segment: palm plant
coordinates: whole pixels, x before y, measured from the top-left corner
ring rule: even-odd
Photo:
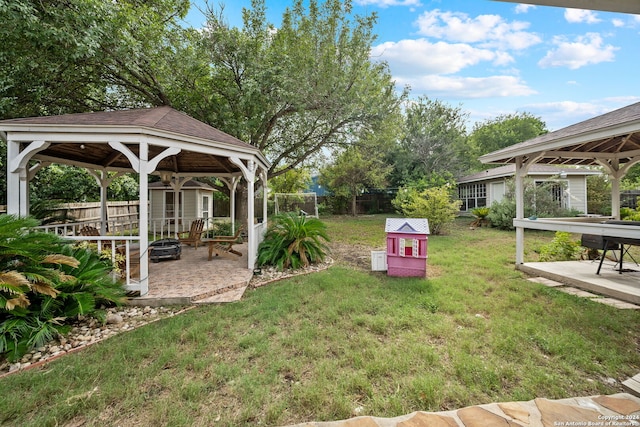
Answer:
[[[268,229],[263,240],[258,249],[258,266],[272,265],[281,270],[285,268],[296,268],[305,267],[312,263],[322,262],[326,256],[328,248],[324,242],[329,240],[325,224],[320,219],[305,216],[290,212],[277,215],[272,219],[272,224]]]
[[[124,294],[121,284],[115,282],[109,274],[112,268],[109,262],[101,261],[98,254],[84,249],[73,249],[61,238],[53,234],[34,232],[33,227],[39,224],[34,218],[21,218],[5,215],[0,217],[0,354],[6,354],[10,360],[15,360],[32,348],[41,346],[69,328],[65,321],[79,314],[93,314],[100,305],[122,303]]]
[[[486,207],[478,207],[471,210],[472,215],[476,218],[471,224],[471,226],[475,226],[480,227],[483,225],[488,225],[490,220],[486,219],[490,212],[490,208]]]

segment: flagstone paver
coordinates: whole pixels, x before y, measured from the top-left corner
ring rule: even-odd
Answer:
[[[422,412],[417,412],[413,417],[408,420],[397,423],[397,427],[457,427],[458,423],[451,417],[433,414]]]
[[[489,411],[481,407],[469,407],[458,410],[457,414],[465,427],[482,427],[493,426],[516,427],[520,427],[520,425],[506,418]]]
[[[640,412],[640,403],[627,399],[616,398],[608,396],[598,396],[593,398],[593,401],[604,407],[609,409],[622,415],[629,415],[635,412]]]
[[[529,424],[530,420],[530,414],[528,410],[518,402],[507,402],[505,403],[499,403],[498,405],[503,412],[510,417],[516,420]]]
[[[541,413],[543,426],[548,427],[556,427],[560,425],[573,425],[569,423],[591,422],[596,423],[602,421],[599,417],[601,414],[594,410],[563,403],[542,398],[536,398],[535,403]]]
[[[428,412],[417,412],[394,418],[384,418],[369,416],[361,416],[347,420],[327,422],[309,422],[289,427],[489,427],[494,426],[531,427],[603,426],[640,426],[640,398],[627,393],[619,393],[614,395],[570,398],[558,400],[539,398],[525,402],[514,402],[494,403],[463,408],[456,411]]]

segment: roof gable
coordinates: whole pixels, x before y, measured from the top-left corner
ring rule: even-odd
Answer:
[[[427,218],[386,218],[385,232],[394,232],[414,234],[430,234]]]

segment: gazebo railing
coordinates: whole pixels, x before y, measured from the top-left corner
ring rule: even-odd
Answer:
[[[107,257],[113,264],[115,268],[113,275],[114,280],[122,279],[125,290],[130,291],[140,291],[140,278],[139,273],[140,251],[139,236],[65,236],[65,239],[74,242],[87,242],[88,244],[97,246],[97,252]]]
[[[157,219],[151,218],[149,221],[149,228],[150,240],[154,241],[166,238],[176,238],[176,228],[174,219],[161,218]],[[177,230],[180,233],[189,231],[192,223],[194,221],[201,218],[192,217],[184,218],[185,217],[179,219]],[[214,223],[225,222],[225,221],[230,222],[230,218],[226,217],[209,217],[204,219],[205,222],[204,227],[205,232],[214,228]]]
[[[37,229],[48,233],[53,233],[62,236],[77,236],[81,234],[81,229],[86,226],[90,226],[100,230],[102,222],[98,219],[83,220],[85,221],[63,223],[47,224],[37,227]],[[116,218],[112,218],[108,220],[106,224],[108,233],[114,235],[126,235],[130,236],[137,232],[138,225],[138,220],[137,215],[123,215]]]

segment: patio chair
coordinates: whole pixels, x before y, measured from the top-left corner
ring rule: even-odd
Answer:
[[[189,232],[181,232],[177,233],[178,239],[182,244],[193,245],[197,249],[198,245],[202,243],[201,238],[203,233],[204,225],[204,219],[198,219],[192,222]]]
[[[233,245],[239,243],[239,238],[243,227],[238,227],[236,233],[232,236],[216,236],[213,238],[206,241],[208,245],[208,260],[212,260],[214,251],[216,256],[220,255],[222,253],[228,253],[233,254],[238,256],[242,256],[242,253],[234,249],[233,250]]]
[[[80,230],[80,236],[88,236],[92,237],[94,236],[98,237],[101,236],[100,231],[96,228],[92,226],[83,226]],[[110,250],[112,246],[112,241],[100,241],[100,245],[103,250]],[[99,240],[92,240],[88,242],[95,244],[99,244]]]

